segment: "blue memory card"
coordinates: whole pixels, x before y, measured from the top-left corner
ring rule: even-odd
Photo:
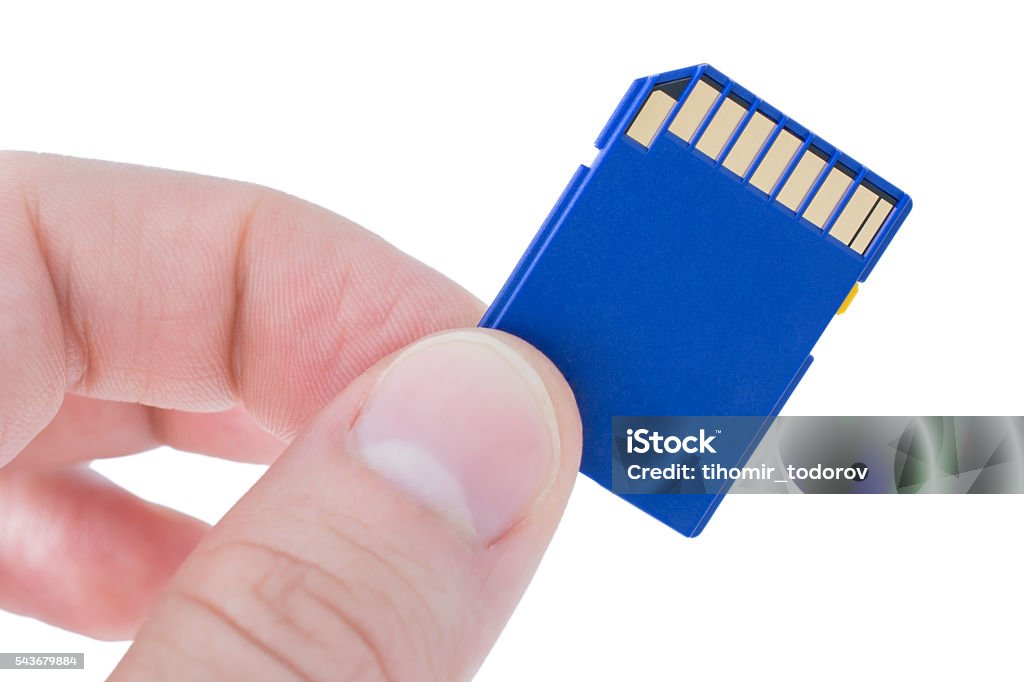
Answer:
[[[909,196],[710,66],[702,65],[635,80],[597,140],[599,153],[591,166],[579,168],[480,324],[521,336],[551,357],[575,392],[583,420],[583,472],[611,491],[613,474],[613,417],[632,415],[762,415],[767,423],[776,415],[812,361],[810,352],[832,317],[851,300],[912,207]],[[729,486],[697,494],[625,494],[623,498],[689,537],[700,533]],[[753,451],[760,429],[741,452]]]

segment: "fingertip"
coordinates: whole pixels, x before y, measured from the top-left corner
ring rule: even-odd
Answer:
[[[0,478],[0,576],[0,606],[101,640],[131,639],[161,589],[209,529],[204,523],[179,512],[144,501],[85,467],[10,475]]]
[[[535,501],[545,496],[554,484],[578,468],[580,444],[579,416],[571,390],[551,362],[530,345],[508,334],[482,329],[462,329],[436,334],[411,345],[386,364],[367,395],[352,426],[350,452],[370,468],[449,521],[461,533],[468,534],[484,544],[492,543],[529,514]]]

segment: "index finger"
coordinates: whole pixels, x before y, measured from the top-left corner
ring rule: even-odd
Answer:
[[[288,195],[253,185],[156,169],[46,155],[0,152],[0,464],[9,460],[53,417],[66,391],[97,398],[194,411],[219,411],[241,401],[265,429],[287,440],[354,377],[385,355],[432,331],[476,323],[483,306],[461,287],[346,219]]]

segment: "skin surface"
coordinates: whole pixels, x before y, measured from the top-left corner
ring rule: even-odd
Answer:
[[[416,369],[394,370],[413,406],[374,397],[399,380],[380,380],[404,348],[434,333],[475,325],[484,307],[459,286],[345,219],[295,198],[262,187],[175,172],[54,156],[3,152],[0,163],[0,607],[102,638],[138,638],[113,679],[466,679],[477,669],[522,594],[564,509],[579,464],[580,426],[572,393],[555,368],[528,344],[501,333],[470,329],[439,337],[450,381]],[[85,468],[89,460],[143,451],[162,444],[224,458],[273,464],[267,474],[215,528],[132,496]],[[379,405],[363,430],[386,442],[389,414],[406,415],[419,404],[471,409],[481,430],[450,460],[478,524],[457,523],[412,481],[410,488],[360,455],[357,432],[365,405]],[[553,438],[521,438],[525,467],[506,467],[507,487],[479,459],[543,422],[551,424]],[[464,372],[455,341],[468,339],[501,352],[466,353]],[[402,435],[442,444],[459,434]],[[519,469],[551,475],[514,481]],[[483,511],[489,495],[501,513]],[[408,418],[428,430],[436,420]]]

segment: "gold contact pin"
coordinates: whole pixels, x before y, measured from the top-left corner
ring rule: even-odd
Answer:
[[[775,127],[775,123],[761,112],[755,112],[726,157],[723,166],[737,175],[743,177]]]
[[[737,101],[727,96],[707,127],[696,145],[697,149],[713,159],[717,159],[723,148],[735,129],[746,113],[747,109]]]
[[[801,140],[784,128],[771,146],[752,176],[750,182],[754,186],[768,194],[770,193],[789,164],[801,144]]]
[[[778,201],[789,209],[796,211],[811,187],[820,174],[825,165],[826,161],[812,150],[808,149],[803,155],[777,197]]]
[[[804,218],[819,228],[823,228],[852,181],[850,176],[837,167],[833,167],[828,174],[803,214]]]
[[[646,147],[649,147],[655,135],[677,101],[661,90],[654,90],[650,95],[631,125],[625,134]]]
[[[697,82],[667,130],[685,141],[690,142],[696,130],[704,119],[719,95],[719,91],[703,79]]]
[[[860,228],[871,212],[878,198],[874,193],[861,184],[856,189],[853,195],[835,222],[830,231],[830,235],[845,244],[850,244]]]
[[[862,254],[866,251],[893,208],[892,202],[864,184],[860,184],[856,189],[850,200],[843,209],[829,233],[833,237]]]
[[[863,254],[871,243],[893,208],[893,204],[888,200],[880,196],[879,199],[868,218],[850,244],[851,248],[861,254]]]

